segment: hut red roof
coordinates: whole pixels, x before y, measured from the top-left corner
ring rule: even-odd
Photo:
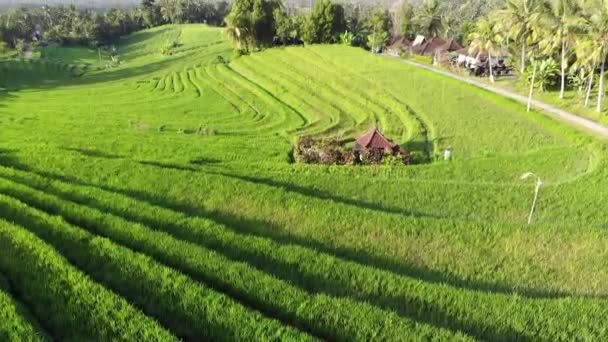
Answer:
[[[411,41],[404,37],[400,36],[396,36],[391,39],[391,40],[387,47],[391,49],[405,49],[411,47],[412,43]]]
[[[446,51],[447,52],[451,52],[459,50],[463,48],[463,46],[458,43],[455,39],[451,38],[449,39],[448,39],[446,43],[439,48],[442,52]]]
[[[431,56],[438,52],[450,52],[458,50],[463,47],[453,39],[444,40],[444,39],[437,37],[431,39],[424,42],[424,43],[413,48],[413,52],[420,55],[424,55]]]
[[[358,138],[356,141],[355,150],[369,149],[387,149],[394,150],[399,148],[399,146],[386,137],[376,128],[374,128],[364,135]]]

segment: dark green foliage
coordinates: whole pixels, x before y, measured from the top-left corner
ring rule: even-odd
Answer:
[[[276,32],[274,15],[277,10],[281,8],[281,3],[276,0],[238,0],[233,3],[231,12],[226,18],[227,29],[226,33],[230,39],[234,42],[237,49],[246,51],[252,48],[256,48],[270,44]]]
[[[68,6],[45,6],[38,8],[21,8],[0,14],[0,40],[6,42],[12,47],[16,47],[19,39],[23,40],[27,43],[45,40],[67,45],[72,45],[76,44],[84,46],[115,43],[120,37],[147,27],[148,28],[170,23],[206,23],[216,25],[221,25],[229,10],[229,4],[225,1],[191,0],[164,0],[160,2],[153,0],[142,0],[140,6],[129,11],[123,9],[111,8],[103,12],[98,12],[72,5]],[[41,32],[36,31],[41,28]]]
[[[335,43],[340,41],[340,36],[347,28],[347,24],[344,9],[342,5],[331,2],[331,0],[320,0],[316,2],[308,21],[306,30],[304,33],[305,42],[310,43]]]
[[[288,38],[294,37],[298,37],[298,35],[294,21],[294,17],[291,16],[282,8],[275,9],[273,14],[274,16],[276,30],[276,34],[283,42]]]
[[[160,22],[160,8],[155,2],[155,0],[142,0],[141,5],[141,12],[142,18],[144,22],[147,27],[152,27],[157,26]]]
[[[382,49],[390,39],[390,35],[391,21],[389,11],[380,7],[375,10],[372,13],[367,19],[365,24],[367,32],[367,47],[371,49],[375,52]]]

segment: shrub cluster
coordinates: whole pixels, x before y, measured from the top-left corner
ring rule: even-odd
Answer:
[[[306,136],[299,139],[295,151],[296,155],[296,159],[298,162],[310,164],[324,164],[329,165],[336,164],[340,165],[353,164],[355,163],[355,157],[352,151],[344,147],[340,140],[336,137],[322,138],[315,138]]]
[[[299,139],[295,150],[295,157],[298,162],[310,164],[341,165],[368,164],[371,165],[379,164],[394,165],[400,165],[404,164],[408,165],[413,163],[413,159],[411,155],[408,151],[403,151],[393,154],[387,154],[384,150],[374,149],[369,149],[362,151],[355,151],[344,146],[340,139],[336,137],[320,138],[315,138],[306,136]]]

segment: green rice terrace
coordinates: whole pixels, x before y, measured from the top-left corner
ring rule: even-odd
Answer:
[[[162,26],[124,37],[116,48],[122,63],[107,69],[96,50],[48,47],[32,60],[4,59],[0,63],[0,341],[111,341],[286,340],[385,341],[392,340],[599,341],[608,339],[608,195],[607,143],[535,112],[527,113],[522,105],[445,77],[356,48],[337,45],[275,48],[236,58],[220,29],[200,25]],[[333,166],[296,163],[293,149],[299,136],[342,137],[349,144],[374,126],[425,161],[413,165]],[[527,224],[535,183],[520,176],[532,171],[544,181],[531,225]],[[170,41],[180,41],[170,55],[159,52]],[[443,151],[451,146],[454,160],[443,161]]]

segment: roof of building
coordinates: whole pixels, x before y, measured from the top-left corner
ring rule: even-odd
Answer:
[[[421,35],[417,35],[413,43],[412,44],[413,47],[419,46],[419,45],[423,44],[426,40],[425,36]]]
[[[447,40],[445,44],[439,47],[440,50],[450,52],[459,50],[463,48],[463,46],[458,43],[455,39],[451,38]]]
[[[369,149],[373,148],[378,149],[394,149],[398,147],[398,145],[394,143],[389,139],[384,136],[377,128],[373,128],[372,130],[357,139],[355,149]]]
[[[412,43],[411,41],[404,37],[400,36],[396,36],[391,39],[391,40],[387,46],[388,48],[393,49],[405,49],[411,47]]]
[[[455,39],[451,38],[446,40],[438,37],[436,37],[426,41],[420,45],[413,47],[412,52],[421,55],[425,55],[429,56],[433,55],[438,52],[450,52],[462,49],[462,47]]]

